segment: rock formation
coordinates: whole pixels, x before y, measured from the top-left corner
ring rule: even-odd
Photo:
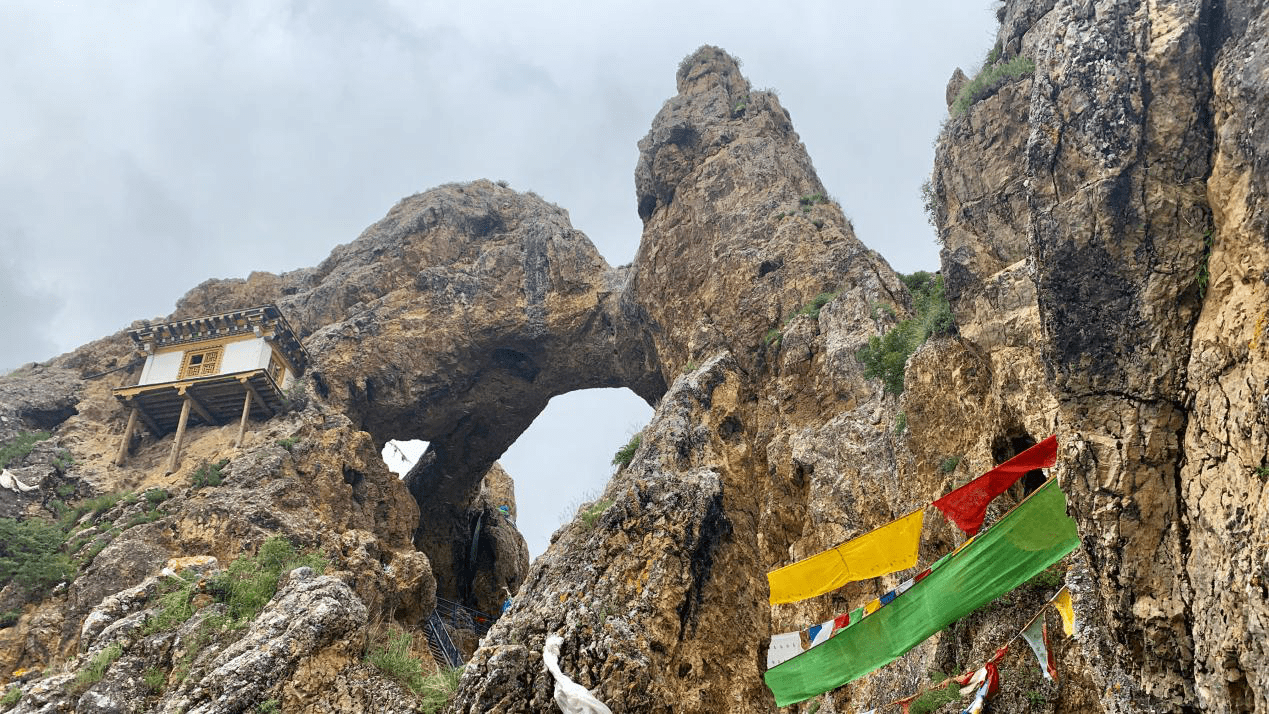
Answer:
[[[181,472],[161,475],[166,444],[143,438],[123,469],[110,464],[123,423],[109,390],[135,377],[137,362],[122,332],[0,379],[0,444],[48,430],[6,466],[27,489],[0,489],[0,517],[73,512],[62,553],[80,561],[68,583],[35,593],[12,582],[1,592],[0,677],[22,680],[16,711],[239,711],[271,700],[287,711],[408,711],[413,697],[362,660],[368,643],[392,628],[418,635],[438,596],[496,613],[509,590],[515,603],[474,650],[453,702],[454,712],[550,712],[552,683],[540,656],[547,636],[561,636],[561,668],[617,712],[771,712],[775,706],[761,679],[769,635],[833,617],[893,587],[916,570],[865,581],[801,603],[769,607],[764,574],[916,509],[1052,433],[1062,441],[1057,473],[1084,541],[1064,566],[952,626],[876,674],[817,699],[821,712],[875,708],[985,659],[1038,609],[1061,579],[1074,593],[1081,634],[1054,642],[1063,681],[1042,684],[1028,652],[1011,651],[997,709],[1055,712],[1269,712],[1265,622],[1269,622],[1268,365],[1269,131],[1262,115],[1269,101],[1269,5],[1207,1],[1009,0],[1000,8],[993,83],[957,70],[945,93],[951,115],[939,141],[929,194],[955,333],[932,338],[908,359],[902,396],[866,376],[857,352],[916,309],[903,280],[861,242],[823,186],[777,97],[751,88],[730,55],[702,46],[679,66],[677,88],[642,139],[634,180],[644,236],[632,266],[611,269],[558,206],[486,181],[444,186],[409,198],[314,269],[204,282],[179,301],[176,318],[274,301],[302,335],[313,364],[292,412],[256,426],[238,451],[227,428],[193,428]],[[629,388],[657,408],[632,459],[531,565],[515,525],[515,491],[496,461],[557,393],[596,386]],[[204,638],[227,612],[222,575],[277,534],[325,558],[326,572],[301,568],[284,576],[277,594],[228,636]],[[377,450],[394,437],[432,444],[403,482],[385,470]],[[179,568],[191,570],[189,619],[171,627],[154,626]],[[958,529],[931,516],[922,537],[922,564],[965,541]],[[76,676],[105,652],[115,657],[95,684]],[[195,469],[217,467],[222,485],[191,487]],[[988,511],[996,519],[1023,494],[1017,486]],[[88,503],[87,497],[126,489],[134,498]]]

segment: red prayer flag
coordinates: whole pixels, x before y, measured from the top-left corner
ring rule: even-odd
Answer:
[[[1006,490],[1024,474],[1033,470],[1052,467],[1056,461],[1057,441],[1055,436],[1051,436],[996,467],[981,476],[934,501],[934,505],[967,534],[975,535],[981,527],[988,504]]]

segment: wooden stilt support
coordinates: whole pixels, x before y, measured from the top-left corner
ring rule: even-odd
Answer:
[[[150,432],[155,439],[160,439],[164,434],[155,421],[140,404],[138,400],[128,402],[137,412],[139,416]]]
[[[220,421],[207,409],[194,392],[192,387],[183,393],[194,411],[206,424],[213,426],[220,426]]]
[[[235,448],[241,448],[245,433],[246,428],[250,414],[252,399],[252,390],[244,390],[245,395],[243,408],[241,416],[240,424],[235,444]]]
[[[130,443],[138,418],[138,409],[134,406],[130,411],[125,430],[115,461],[115,466],[123,466],[129,449]]]
[[[167,467],[166,473],[170,474],[176,471],[183,440],[189,415],[191,408],[191,401],[187,394],[183,402],[178,424]]]

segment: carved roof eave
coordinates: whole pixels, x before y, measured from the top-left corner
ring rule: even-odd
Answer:
[[[152,350],[175,345],[188,344],[237,335],[257,334],[273,341],[300,374],[307,368],[308,356],[294,331],[278,308],[272,304],[219,314],[150,325],[145,327],[127,331],[132,340],[144,349],[148,346]]]

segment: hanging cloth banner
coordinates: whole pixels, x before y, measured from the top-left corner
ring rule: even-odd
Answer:
[[[994,695],[999,690],[999,675],[996,665],[988,662],[983,669],[984,677],[972,702],[961,714],[981,714],[985,706],[986,699]]]
[[[1070,637],[1075,634],[1075,620],[1070,593],[1065,584],[1053,599],[1052,602],[1061,617],[1065,636]]]
[[[917,561],[924,511],[918,510],[836,547],[768,573],[771,604],[791,603],[817,596],[837,589],[846,584],[891,573],[913,567]]]
[[[1029,645],[1036,656],[1045,679],[1057,682],[1058,675],[1052,654],[1048,648],[1046,624],[1042,615],[1034,618],[1031,623],[1020,633]]]
[[[763,676],[778,706],[786,706],[834,689],[888,664],[946,626],[1022,584],[1080,545],[1075,523],[1066,514],[1064,495],[1055,480],[1050,479],[990,528],[901,597],[826,641],[767,671]]]
[[[1055,436],[1051,436],[970,482],[934,501],[933,505],[940,510],[962,530],[969,535],[975,535],[981,527],[988,504],[1006,490],[1024,474],[1033,470],[1052,467],[1056,461],[1057,440]]]

